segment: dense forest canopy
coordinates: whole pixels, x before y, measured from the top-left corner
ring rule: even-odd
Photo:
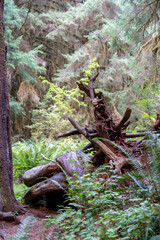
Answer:
[[[75,82],[83,77],[83,71],[87,69],[93,58],[96,58],[100,68],[100,75],[96,84],[103,92],[110,103],[110,107],[115,117],[123,114],[126,107],[135,107],[134,120],[138,119],[143,122],[143,118],[154,119],[159,103],[158,97],[159,59],[159,1],[96,1],[67,1],[61,4],[54,2],[42,3],[38,4],[34,1],[27,3],[23,3],[23,1],[9,1],[5,0],[5,16],[8,64],[8,75],[11,93],[10,100],[12,119],[13,122],[12,127],[13,134],[18,137],[30,137],[36,126],[33,123],[38,123],[37,115],[43,114],[40,120],[46,122],[52,111],[48,106],[48,101],[44,97],[48,88],[45,84],[41,84],[42,81],[40,76],[59,86],[68,86],[69,90],[75,87]],[[30,131],[26,130],[26,126],[32,126]],[[86,113],[83,117],[83,121],[88,118]],[[77,105],[72,105],[78,111]],[[148,100],[148,91],[150,98],[150,103]],[[42,129],[43,136],[45,129]],[[20,17],[15,19],[15,15]]]
[[[48,201],[50,197],[48,189],[61,187],[57,199],[63,200],[61,194],[67,193],[69,205],[64,209],[64,213],[58,218],[48,220],[45,225],[58,224],[59,228],[49,239],[159,239],[153,236],[159,235],[160,227],[159,198],[160,173],[159,156],[160,96],[160,7],[160,0],[64,0],[60,1],[44,0],[4,0],[4,9],[5,36],[7,65],[7,79],[9,86],[11,129],[13,144],[13,156],[15,185],[23,180],[27,186],[31,187],[24,196],[24,200],[27,204],[44,194],[48,205],[53,204]],[[21,176],[31,173],[35,166],[35,170],[31,180]],[[88,159],[86,166],[76,166],[84,159]],[[49,188],[41,192],[41,183]],[[69,171],[65,164],[64,159],[68,159]],[[78,149],[87,150],[83,155]],[[52,160],[56,158],[56,163],[47,163]],[[73,171],[82,173],[74,176]],[[51,176],[53,172],[60,175]]]

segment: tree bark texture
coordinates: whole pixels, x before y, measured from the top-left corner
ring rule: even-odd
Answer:
[[[5,211],[12,211],[17,210],[18,203],[15,198],[13,191],[13,186],[12,157],[11,144],[10,123],[9,103],[8,90],[7,76],[6,61],[6,49],[4,37],[4,23],[3,16],[4,0],[0,0],[0,210]]]

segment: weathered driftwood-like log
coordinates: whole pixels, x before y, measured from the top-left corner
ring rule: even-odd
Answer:
[[[52,177],[45,180],[41,182],[36,184],[29,189],[24,196],[24,200],[25,204],[31,203],[36,201],[40,196],[48,194],[55,191],[62,191],[62,195],[64,192],[63,188],[64,190],[67,186],[67,183],[66,178],[64,174],[65,173],[59,172],[61,173],[58,173]]]
[[[86,170],[88,163],[89,161],[90,163],[90,157],[86,154],[80,150],[76,151],[72,151],[61,156],[56,159],[57,162],[61,165],[64,170],[69,176],[74,176],[72,175],[77,174],[81,176],[83,175],[85,170]]]
[[[23,180],[25,184],[25,185],[29,187],[34,185],[35,184],[44,180],[48,177],[50,177],[59,172],[61,172],[61,170],[59,166],[55,163],[52,163],[48,164],[40,166],[35,167],[25,172],[23,176]]]

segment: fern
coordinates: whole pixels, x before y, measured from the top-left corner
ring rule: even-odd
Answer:
[[[18,229],[16,234],[14,235],[16,236],[12,236],[8,237],[8,240],[27,240],[31,239],[29,237],[29,233],[35,221],[35,218],[30,216],[28,216],[28,217],[24,219],[22,223]]]

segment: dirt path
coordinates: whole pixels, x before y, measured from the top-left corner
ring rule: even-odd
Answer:
[[[51,210],[44,207],[39,207],[35,208],[27,208],[26,214],[20,215],[18,217],[22,223],[23,221],[23,220],[29,216],[32,216],[36,218],[36,220],[33,225],[30,232],[29,237],[30,240],[45,240],[49,234],[50,233],[52,233],[55,228],[55,225],[52,226],[48,229],[42,229],[42,228],[44,221],[43,221],[47,216],[51,217],[59,213],[56,212],[58,211]],[[14,223],[2,221],[0,221],[0,240],[5,239],[3,240],[7,240],[8,237],[12,235],[14,236],[17,231],[17,230],[19,227],[19,225],[17,225]]]

